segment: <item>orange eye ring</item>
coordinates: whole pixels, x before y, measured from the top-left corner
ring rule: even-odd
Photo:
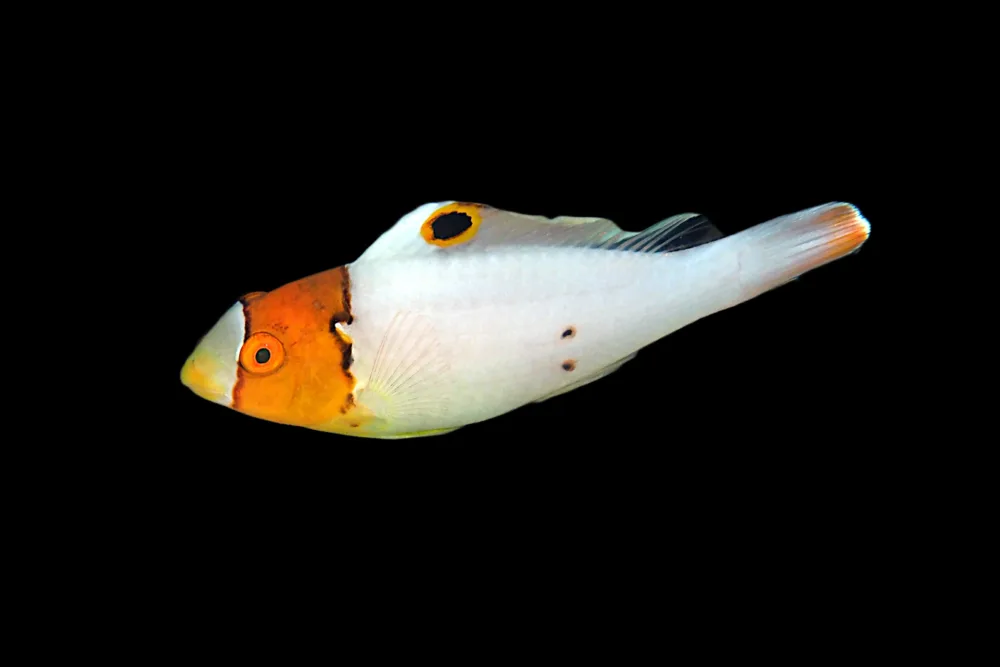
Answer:
[[[285,357],[283,344],[274,336],[265,332],[256,332],[242,346],[239,357],[241,366],[247,371],[255,375],[266,375],[272,373],[281,367]]]

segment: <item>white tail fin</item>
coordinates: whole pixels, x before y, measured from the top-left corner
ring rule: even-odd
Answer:
[[[855,206],[845,203],[835,202],[780,217],[741,232],[730,237],[739,249],[740,265],[740,278],[743,300],[777,287],[805,273],[856,251],[869,237],[870,225]]]

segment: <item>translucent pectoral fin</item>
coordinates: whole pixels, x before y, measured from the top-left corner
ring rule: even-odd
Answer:
[[[433,321],[425,314],[403,311],[396,314],[384,333],[372,364],[370,375],[358,395],[358,402],[391,430],[402,424],[439,424],[444,422],[450,410],[448,393],[441,390],[447,380],[448,360],[443,353]]]

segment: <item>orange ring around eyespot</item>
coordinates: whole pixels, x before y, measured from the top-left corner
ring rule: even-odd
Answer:
[[[484,207],[480,204],[458,203],[453,203],[435,210],[421,226],[421,236],[427,243],[440,247],[452,247],[469,241],[475,236],[482,222],[480,210]],[[450,213],[461,213],[467,215],[471,223],[470,227],[453,237],[442,239],[435,236],[434,222]]]
[[[274,336],[265,332],[257,332],[244,342],[239,355],[241,365],[245,370],[254,375],[266,375],[274,372],[280,368],[284,361],[285,357],[283,344]],[[266,361],[262,363],[258,362],[257,357],[259,351],[264,349],[268,352]]]

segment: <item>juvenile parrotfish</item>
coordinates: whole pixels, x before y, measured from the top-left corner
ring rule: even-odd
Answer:
[[[443,434],[573,390],[608,375],[636,356],[638,350],[699,319],[741,303],[857,250],[869,237],[869,224],[853,204],[831,203],[783,216],[725,238],[703,215],[677,215],[639,232],[625,232],[608,219],[520,215],[479,204],[443,202],[423,205],[401,218],[354,262],[292,282],[270,292],[252,292],[239,299],[203,338],[182,367],[181,381],[201,397],[261,419],[328,432],[372,438],[404,438]]]

